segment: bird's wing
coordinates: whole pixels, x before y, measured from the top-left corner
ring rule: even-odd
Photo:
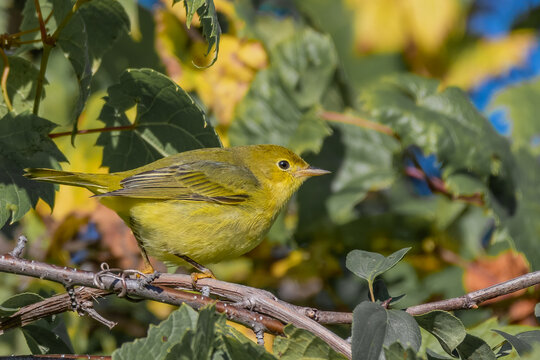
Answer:
[[[260,186],[257,179],[250,170],[242,166],[234,165],[223,162],[205,161],[196,161],[189,163],[169,166],[139,173],[124,179],[120,183],[123,188],[107,193],[98,195],[98,197],[109,196],[119,196],[135,198],[199,201],[227,204],[237,204],[245,201],[249,198],[249,194]]]

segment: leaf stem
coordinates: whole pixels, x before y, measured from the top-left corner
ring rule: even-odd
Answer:
[[[50,53],[52,49],[52,46],[44,42],[43,52],[40,65],[40,69],[37,80],[35,97],[34,101],[33,114],[38,115],[41,98],[43,90],[43,86],[44,82],[46,69]]]
[[[35,7],[38,18],[39,25],[39,29],[41,34],[41,38],[44,43],[47,38],[47,31],[45,27],[45,22],[44,22],[39,2],[39,0],[34,0]]]
[[[0,50],[0,54],[2,58],[4,65],[4,67],[2,73],[0,85],[2,93],[6,106],[10,112],[14,110],[13,109],[7,90],[7,79],[9,74],[10,68],[8,58],[3,49],[1,47]]]
[[[370,296],[372,302],[375,302],[374,292],[373,285],[372,281],[368,281],[368,285]]]
[[[44,79],[50,53],[56,42],[60,33],[69,22],[81,5],[92,0],[77,0],[70,12],[66,15],[53,34],[49,36],[46,31],[45,24],[43,20],[39,3],[39,0],[34,0],[40,26],[41,36],[41,40],[43,43],[43,52],[40,66],[40,70],[37,81],[33,112],[36,115],[38,115],[41,97],[43,90]]]
[[[330,121],[354,125],[369,129],[374,130],[379,132],[393,137],[399,140],[399,135],[393,131],[390,127],[371,121],[355,116],[334,112],[328,111],[324,111],[319,114],[319,116],[324,119]]]
[[[137,126],[134,124],[130,125],[113,127],[98,128],[81,130],[77,130],[76,134],[86,134],[97,133],[117,131],[123,131],[132,130]],[[66,136],[71,136],[73,132],[69,131],[67,132],[53,133],[49,134],[49,138],[56,138]]]

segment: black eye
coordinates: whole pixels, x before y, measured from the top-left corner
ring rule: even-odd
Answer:
[[[282,160],[278,162],[278,167],[283,170],[286,170],[290,168],[290,164],[289,162],[285,160]]]

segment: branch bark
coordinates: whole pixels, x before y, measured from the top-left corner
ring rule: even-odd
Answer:
[[[202,279],[197,284],[199,289],[206,287],[212,289],[217,288],[214,294],[226,298],[229,302],[213,299],[203,295],[185,291],[180,289],[192,289],[190,275],[171,275],[163,274],[150,284],[146,284],[140,279],[122,278],[118,276],[103,276],[96,282],[96,273],[22,259],[8,254],[0,255],[0,271],[54,281],[62,284],[67,287],[80,286],[85,287],[75,292],[79,305],[95,297],[115,293],[177,305],[185,303],[196,309],[214,303],[217,311],[225,314],[231,320],[255,329],[261,329],[272,334],[283,334],[284,324],[289,322],[298,327],[306,329],[325,341],[334,349],[350,358],[351,348],[349,343],[310,318],[297,312],[296,308],[277,300],[271,293],[239,285],[232,286],[228,283],[211,279]],[[69,294],[62,294],[22,308],[16,313],[0,323],[0,331],[23,325],[46,316],[72,310]],[[241,307],[246,305],[250,310]],[[82,310],[88,312],[83,305]]]
[[[289,323],[309,331],[322,339],[337,351],[351,358],[351,348],[349,343],[320,324],[352,324],[352,313],[323,311],[317,309],[292,305],[278,299],[270,292],[246,286],[208,278],[201,279],[193,286],[191,276],[179,274],[161,274],[149,284],[140,279],[124,278],[110,273],[100,276],[96,273],[21,259],[22,247],[17,245],[16,251],[0,256],[0,272],[18,274],[58,282],[69,288],[76,286],[75,296],[79,307],[74,309],[72,305],[72,297],[67,293],[51,297],[40,302],[23,307],[16,313],[0,322],[0,334],[9,329],[26,325],[38,319],[63,312],[76,310],[80,313],[85,313],[110,327],[110,322],[100,317],[92,307],[93,300],[99,297],[122,294],[177,305],[185,303],[196,309],[214,303],[217,311],[225,314],[229,319],[257,330],[261,329],[274,334],[283,334],[284,323]],[[452,310],[476,308],[482,302],[535,285],[540,284],[540,270],[516,278],[487,288],[469,293],[460,297],[409,307],[406,311],[412,315],[418,315],[435,310]],[[219,300],[191,292],[194,290],[215,295]],[[20,237],[19,245],[24,244],[25,237]]]

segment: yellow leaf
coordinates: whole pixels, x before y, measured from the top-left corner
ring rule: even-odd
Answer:
[[[147,301],[146,304],[147,309],[159,319],[162,320],[166,319],[170,314],[173,311],[179,307],[172,305],[164,303],[160,303],[155,301]]]
[[[444,82],[444,86],[458,86],[464,89],[470,89],[491,77],[502,74],[508,71],[514,66],[524,62],[530,49],[536,42],[533,31],[516,31],[503,38],[488,40],[484,39],[479,41],[459,55],[450,67],[448,73]]]
[[[247,337],[252,341],[256,343],[258,341],[257,340],[254,333],[252,329],[247,327],[240,324],[229,321],[227,321],[227,324],[235,329]],[[272,349],[275,336],[267,333],[264,333],[264,346],[266,350],[267,351],[271,353],[272,353]]]
[[[430,54],[436,53],[444,43],[450,32],[454,30],[460,18],[462,11],[459,0],[406,0],[346,0],[347,5],[354,12],[355,42],[358,50],[363,53],[401,52],[412,44],[422,52]]]
[[[398,0],[349,0],[348,2],[355,15],[355,36],[357,48],[361,52],[392,52],[402,50],[406,43],[407,32],[406,24],[403,20],[403,9]]]
[[[183,88],[188,91],[195,91],[202,101],[216,118],[218,122],[217,130],[221,136],[224,143],[227,143],[226,131],[233,117],[236,104],[243,99],[257,71],[266,67],[268,62],[267,55],[261,43],[236,37],[234,33],[235,29],[242,27],[242,23],[237,17],[234,11],[234,7],[228,1],[216,1],[216,7],[227,19],[231,26],[228,33],[221,36],[219,58],[213,66],[206,68],[196,67],[207,65],[212,58],[206,56],[207,45],[201,36],[195,36],[194,29],[187,30],[185,26],[185,15],[175,7],[162,9],[156,12],[156,45],[158,53],[167,70],[167,74]]]
[[[290,269],[300,264],[305,260],[306,260],[309,255],[305,252],[300,250],[295,250],[290,252],[290,253],[287,257],[276,262],[272,265],[271,272],[273,277],[279,278],[283,277],[288,271]]]
[[[443,44],[450,32],[454,29],[462,14],[459,0],[409,0],[402,2],[405,7],[405,14],[408,24],[410,35],[413,42],[422,52],[429,54],[436,53]]]
[[[75,140],[76,147],[71,146],[71,136],[65,136],[54,139],[56,144],[70,162],[62,164],[63,170],[70,171],[88,172],[97,173],[106,173],[107,169],[101,167],[102,157],[102,149],[94,145],[99,133],[78,135]],[[56,194],[54,210],[51,215],[57,220],[62,219],[68,214],[76,210],[84,212],[92,212],[96,207],[98,201],[88,198],[92,195],[87,189],[61,185],[59,190]],[[103,98],[105,92],[93,94],[89,99],[85,110],[79,119],[79,129],[100,128],[104,126],[97,118],[104,103]],[[43,208],[41,205],[38,209],[43,212]]]

